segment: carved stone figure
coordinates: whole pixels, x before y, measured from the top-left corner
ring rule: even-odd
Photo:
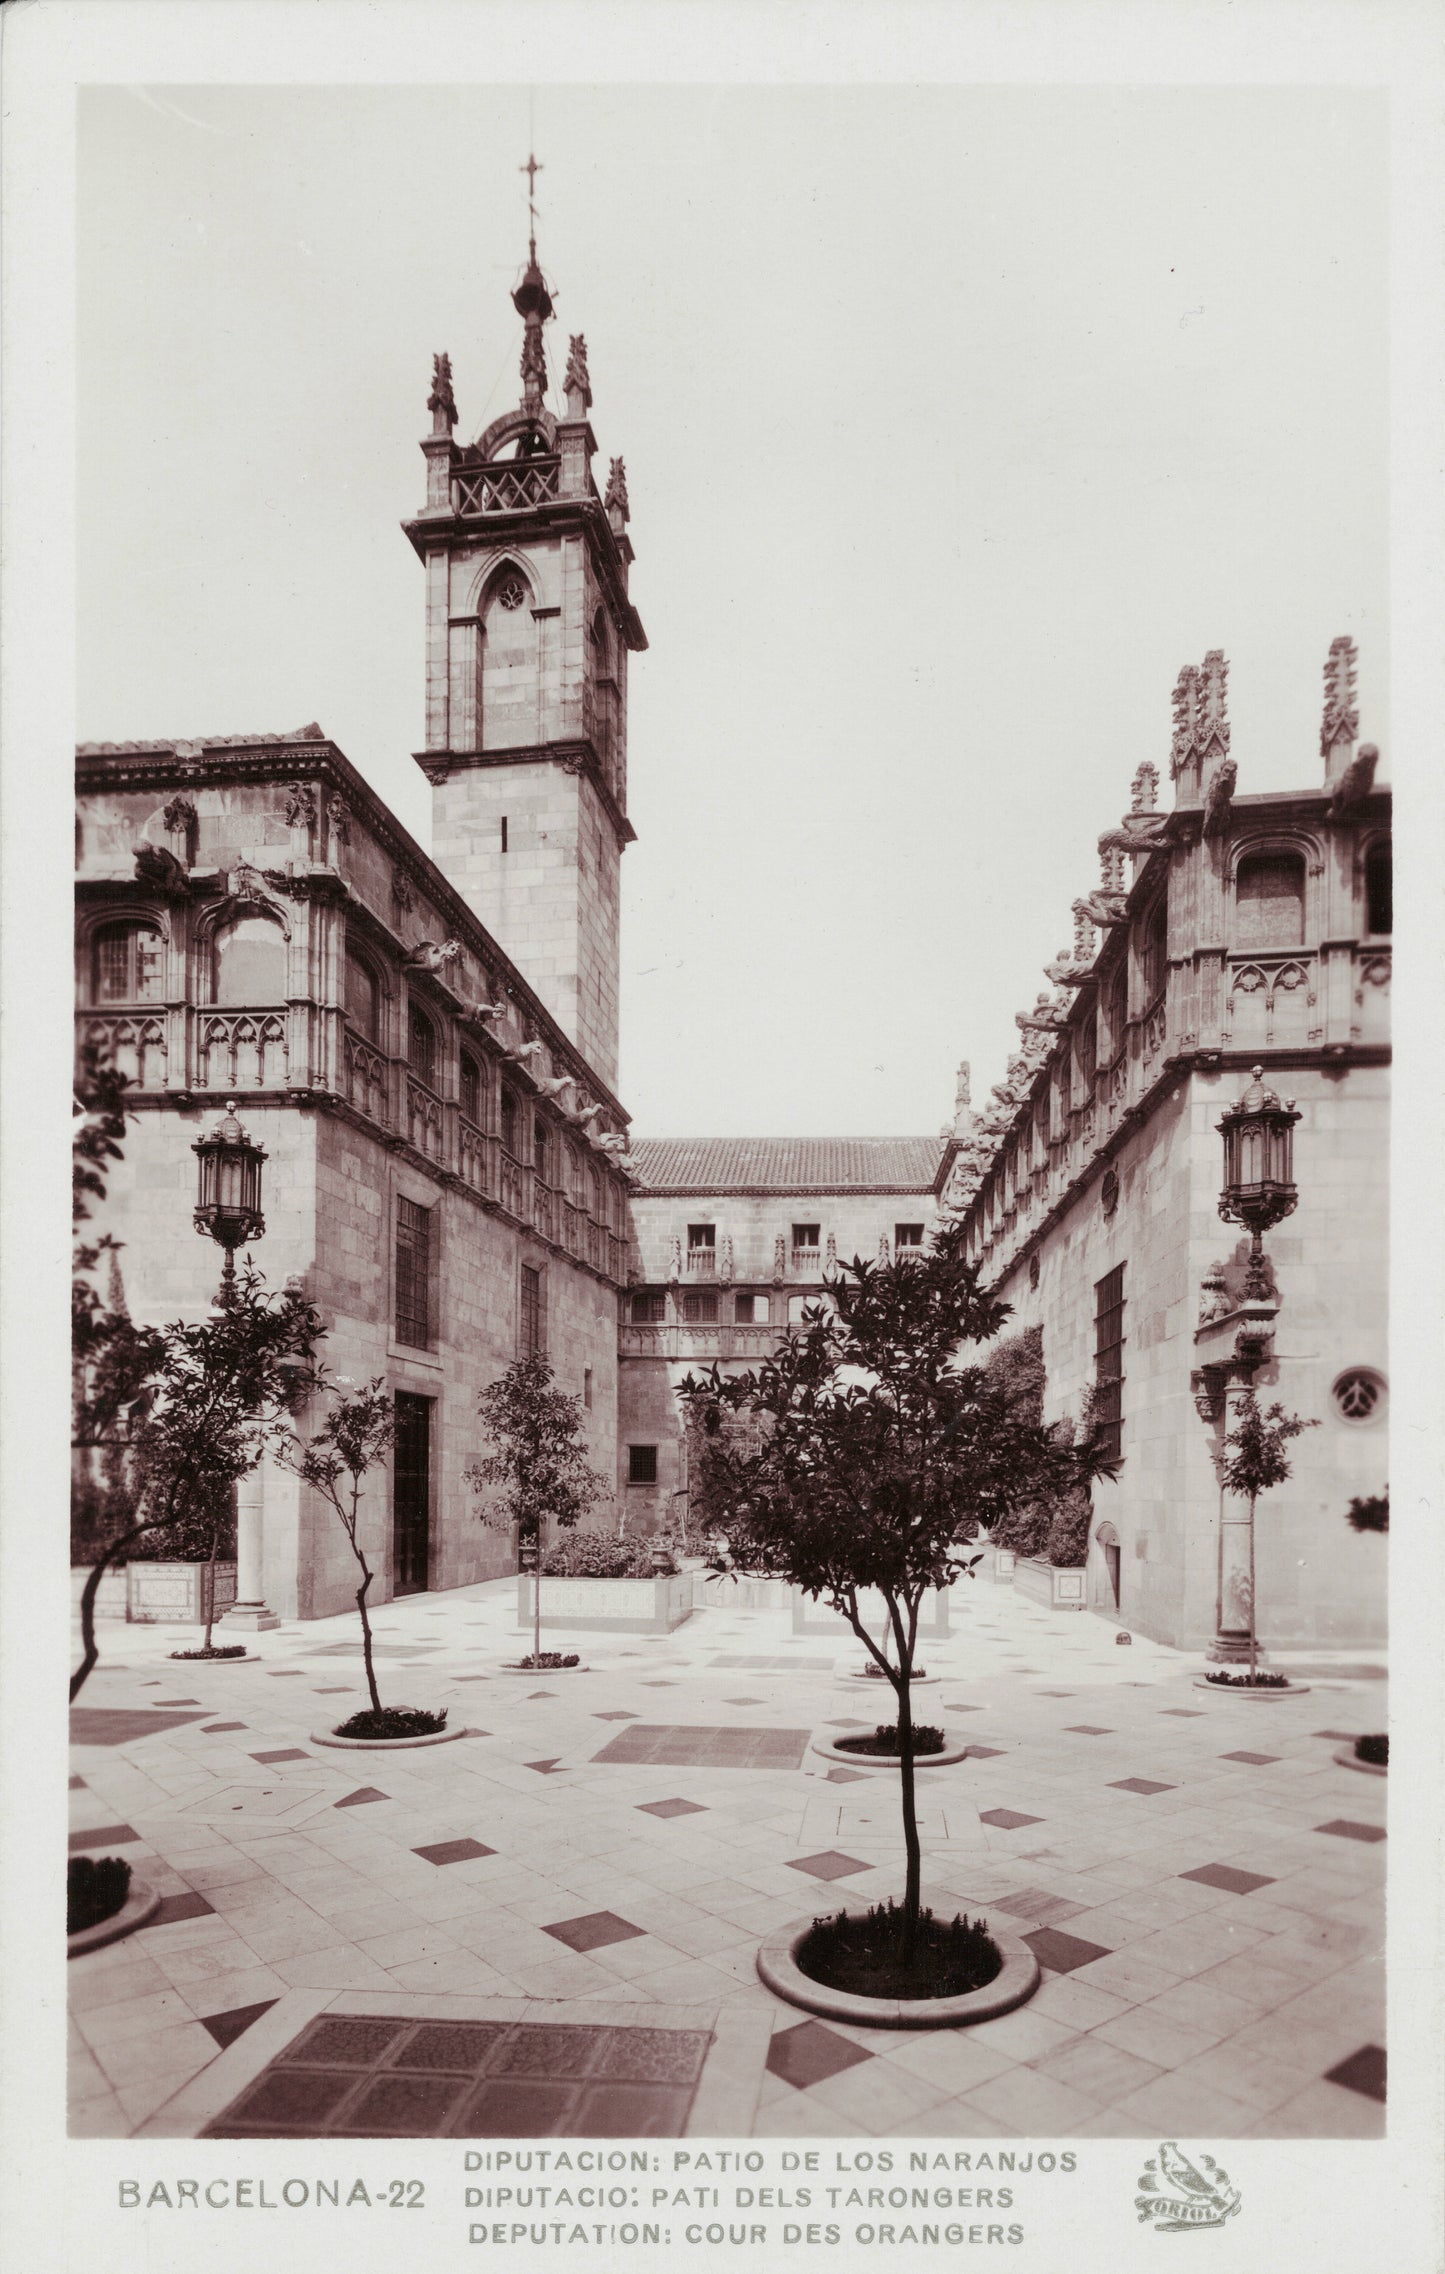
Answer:
[[[585,415],[593,401],[584,334],[570,335],[568,360],[564,382],[564,390],[568,398],[569,417],[576,418]],[[574,407],[573,396],[580,398]]]
[[[333,792],[327,802],[327,815],[332,837],[339,844],[345,845],[350,843],[350,809],[340,794]]]
[[[509,1050],[506,1054],[517,1063],[525,1064],[543,1052],[544,1046],[542,1042],[536,1039],[524,1042]]]
[[[615,508],[624,522],[630,517],[624,459],[620,456],[610,460],[610,468],[604,503],[609,513]]]
[[[315,827],[317,816],[316,790],[308,783],[292,782],[287,785],[286,823],[289,828],[304,828],[308,831]]]
[[[1203,826],[1204,835],[1211,838],[1223,834],[1228,827],[1233,793],[1237,772],[1237,763],[1231,759],[1225,759],[1211,774],[1205,794]]]
[[[423,941],[412,948],[404,958],[404,966],[409,969],[417,969],[437,973],[462,954],[462,943],[454,937],[441,943]]]
[[[164,827],[169,834],[187,836],[198,827],[198,812],[192,800],[184,796],[176,796],[163,810],[162,819]]]
[[[969,1108],[970,1102],[970,1064],[967,1060],[960,1062],[957,1070],[955,1100],[955,1110],[956,1114]]]
[[[537,1076],[535,1085],[539,1091],[550,1098],[559,1099],[563,1090],[576,1088],[575,1078],[569,1074],[553,1078]]]
[[[1327,819],[1336,820],[1344,816],[1354,804],[1369,794],[1379,758],[1378,746],[1368,743],[1363,745],[1341,774],[1334,788],[1327,811]]]
[[[1031,1012],[1014,1014],[1015,1023],[1027,1036],[1039,1030],[1047,1034],[1058,1030],[1066,1023],[1067,1007],[1061,992],[1057,989],[1052,997],[1041,991],[1037,996]]]
[[[392,898],[396,907],[403,912],[409,912],[415,904],[415,897],[409,877],[403,869],[399,868],[394,871],[392,886]]]
[[[183,892],[188,884],[187,870],[170,849],[156,844],[142,843],[135,848],[135,874],[137,882],[160,894],[169,895]]]
[[[452,372],[448,353],[433,355],[433,380],[426,408],[433,414],[434,432],[449,432],[457,423],[458,413],[453,390]]]

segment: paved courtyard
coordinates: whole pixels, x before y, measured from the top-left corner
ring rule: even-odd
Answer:
[[[983,1583],[957,1589],[952,1635],[919,1651],[941,1683],[919,1692],[919,1714],[968,1736],[968,1758],[919,1777],[927,1884],[1029,1939],[1044,1980],[1025,2007],[968,2029],[900,2033],[812,2019],[765,1990],[753,1966],[759,1939],[784,1922],[899,1891],[903,1875],[896,1772],[841,1768],[808,1749],[812,1734],[870,1725],[882,1709],[844,1670],[861,1656],[848,1634],[792,1636],[788,1613],[710,1606],[670,1637],[544,1635],[589,1670],[522,1678],[498,1669],[521,1651],[512,1581],[389,1605],[375,1615],[383,1700],[447,1708],[465,1740],[407,1753],[338,1753],[310,1740],[364,1702],[355,1615],[259,1636],[260,1663],[227,1667],[170,1662],[197,1631],[103,1624],[102,1661],[73,1713],[72,1850],[123,1854],[164,1899],[152,1925],[70,1964],[72,2131],[97,2136],[1000,2136],[1374,2136],[1384,2130],[1385,1781],[1335,1764],[1337,1745],[1387,1721],[1382,1665],[1328,1652],[1273,1659],[1312,1684],[1307,1695],[1268,1705],[1201,1695],[1197,1660]]]

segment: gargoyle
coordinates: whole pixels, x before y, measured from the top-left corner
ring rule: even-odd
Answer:
[[[463,1008],[463,1017],[473,1021],[483,1021],[491,1019],[502,1020],[506,1015],[506,1006],[479,999],[465,1004]]]
[[[1363,744],[1343,772],[1334,786],[1327,812],[1327,819],[1336,820],[1343,817],[1355,803],[1369,794],[1379,759],[1378,747],[1372,744]]]
[[[1205,792],[1203,825],[1203,833],[1207,838],[1222,835],[1228,826],[1232,799],[1237,773],[1237,762],[1226,757],[1212,773]]]
[[[539,1039],[523,1043],[508,1051],[507,1055],[515,1061],[524,1064],[543,1051],[544,1046]]]
[[[184,893],[188,884],[188,873],[184,865],[169,848],[145,842],[135,848],[135,873],[137,882],[163,894]]]
[[[588,1127],[602,1117],[606,1110],[603,1106],[594,1103],[578,1108],[573,1117],[580,1126]]]
[[[1072,904],[1073,912],[1089,921],[1095,927],[1106,930],[1124,921],[1127,893],[1101,888],[1093,893],[1075,900]],[[1046,975],[1053,975],[1046,967]]]
[[[1052,998],[1040,991],[1031,1012],[1014,1014],[1015,1024],[1027,1034],[1037,1030],[1049,1032],[1058,1030],[1066,1021],[1066,1007],[1057,994]]]
[[[558,1099],[563,1090],[576,1087],[575,1078],[568,1073],[556,1078],[535,1076],[535,1086],[543,1094],[554,1099]]]
[[[1141,811],[1124,817],[1117,828],[1102,835],[1098,841],[1100,852],[1116,850],[1133,855],[1145,855],[1156,849],[1163,841],[1169,817],[1164,812]]]
[[[435,974],[462,954],[462,943],[453,937],[442,943],[421,942],[409,951],[403,960],[405,968],[424,970]]]

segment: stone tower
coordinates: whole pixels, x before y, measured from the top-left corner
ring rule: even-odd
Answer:
[[[524,323],[521,402],[465,446],[452,439],[457,416],[448,357],[434,359],[425,508],[404,528],[426,569],[426,748],[415,755],[433,786],[433,849],[436,862],[523,973],[605,1083],[615,1088],[617,1076],[620,857],[634,833],[626,814],[627,656],[647,643],[627,590],[632,550],[623,462],[614,458],[604,497],[594,485],[590,387],[584,338],[571,338],[561,419],[547,408],[544,330],[554,310],[532,237],[527,266],[511,298]]]

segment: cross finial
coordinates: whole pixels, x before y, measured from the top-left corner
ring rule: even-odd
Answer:
[[[535,174],[545,168],[536,160],[534,155],[529,152],[529,158],[518,170],[527,173],[529,181],[528,201],[529,211],[529,245],[533,259],[535,259],[535,226],[537,217],[535,203]]]

